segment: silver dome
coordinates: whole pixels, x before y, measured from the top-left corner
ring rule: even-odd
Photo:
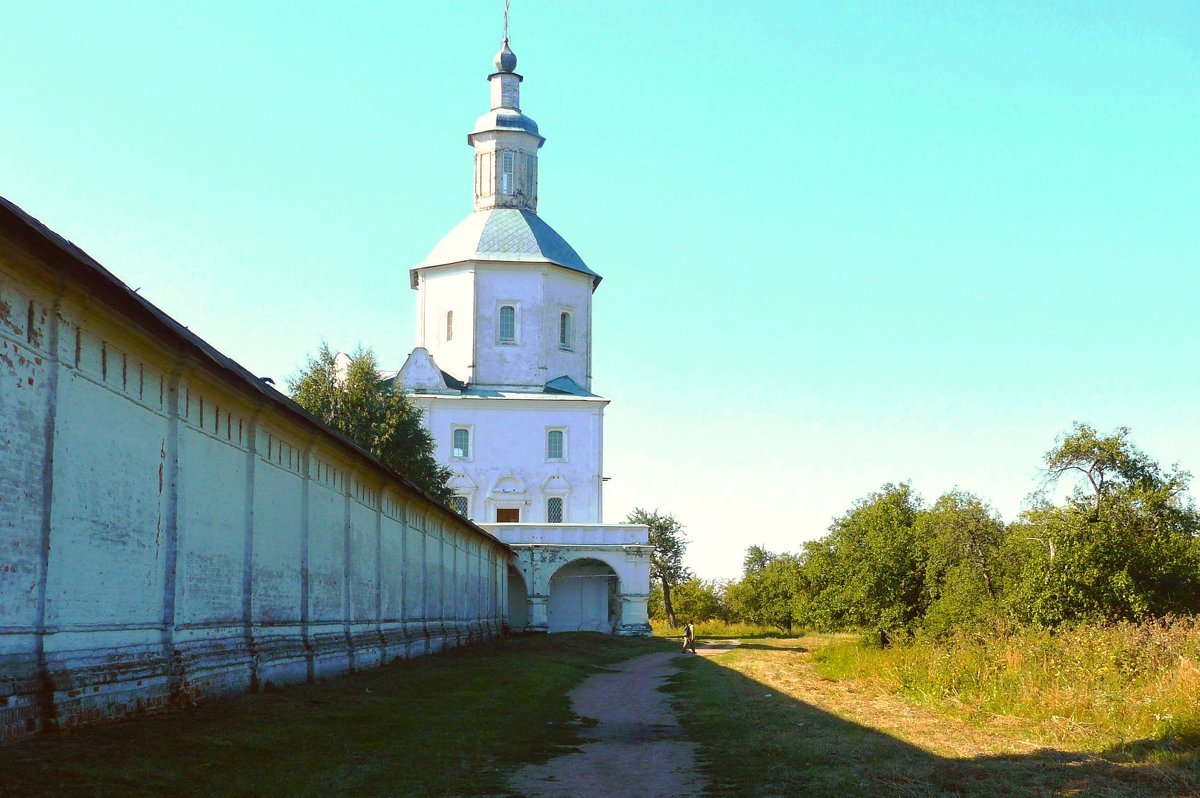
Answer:
[[[602,278],[590,269],[572,247],[552,228],[532,211],[512,208],[493,208],[474,212],[451,230],[413,270],[415,283],[415,272],[421,269],[470,261],[485,261],[549,263],[593,277],[593,290]]]
[[[506,38],[501,49],[496,55],[494,59],[495,68],[499,72],[511,73],[515,70],[517,62],[517,58],[509,46],[507,38]]]

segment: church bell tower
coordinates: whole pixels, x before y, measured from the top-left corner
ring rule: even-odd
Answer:
[[[539,153],[545,141],[536,124],[521,108],[522,77],[508,39],[507,31],[489,76],[490,109],[477,119],[466,139],[474,154],[472,210],[410,272],[410,285],[417,293],[416,346],[399,372],[389,375],[421,410],[436,447],[435,458],[450,471],[451,506],[464,516],[483,525],[518,554],[508,571],[507,621],[512,628],[539,631],[588,630],[642,635],[650,632],[646,617],[651,548],[645,525],[603,524],[604,412],[609,400],[592,392],[592,299],[601,279],[566,240],[539,216]]]
[[[537,211],[537,154],[545,139],[539,135],[536,123],[520,111],[520,84],[524,78],[515,72],[517,60],[506,37],[494,60],[495,72],[488,77],[491,87],[491,110],[477,120],[475,127],[468,137],[468,143],[475,148],[475,211],[486,210],[494,207],[523,209],[533,213]]]
[[[545,141],[535,121],[521,110],[521,75],[516,72],[517,58],[506,38],[493,60],[494,71],[488,76],[491,108],[477,119],[466,140],[474,151],[473,212],[436,245],[426,259],[411,270],[411,284],[418,292],[417,342],[450,377],[465,385],[532,393],[542,393],[548,383],[568,384],[588,393],[591,389],[592,293],[601,281],[566,240],[538,215],[539,152]]]

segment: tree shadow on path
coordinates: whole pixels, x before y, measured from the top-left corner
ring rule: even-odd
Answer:
[[[699,744],[700,767],[707,777],[710,795],[885,796],[1095,796],[1150,798],[1160,796],[1200,796],[1200,765],[1195,748],[1175,751],[1175,763],[1147,762],[1170,745],[1166,740],[1148,740],[1099,754],[1050,749],[985,732],[991,749],[977,755],[943,756],[883,731],[842,717],[817,705],[819,689],[808,690],[803,679],[790,680],[785,686],[758,681],[721,663],[727,657],[686,657],[668,689],[686,730]],[[965,739],[953,747],[961,751],[972,751],[971,726],[904,702],[889,702],[900,713],[889,720],[892,725],[912,724],[912,739],[920,739],[920,731],[940,724],[943,735],[961,727]],[[838,711],[853,717],[866,716],[871,696],[856,697],[851,692]],[[779,648],[789,669],[794,667],[792,655]],[[1130,751],[1139,751],[1139,762],[1130,761]]]

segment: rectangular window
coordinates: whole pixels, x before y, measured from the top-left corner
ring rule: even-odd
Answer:
[[[468,501],[466,496],[451,496],[450,503],[450,507],[463,517],[467,517],[468,511]]]
[[[514,171],[514,154],[511,152],[503,152],[502,157],[501,190],[505,194],[510,195],[514,193],[513,181]]]
[[[519,523],[520,519],[520,512],[519,508],[496,508],[496,523]]]
[[[547,523],[563,523],[563,499],[559,497],[552,497],[547,500]]]
[[[453,449],[452,456],[457,459],[466,459],[470,457],[470,430],[465,428],[454,428],[452,435],[452,443]]]
[[[447,311],[446,318],[446,341],[452,340],[453,336],[453,311]]]
[[[564,456],[564,432],[561,430],[550,430],[547,434],[547,459],[554,460],[561,460]]]
[[[504,305],[500,307],[499,316],[499,343],[515,343],[515,334],[516,330],[515,317],[515,307],[511,305]]]

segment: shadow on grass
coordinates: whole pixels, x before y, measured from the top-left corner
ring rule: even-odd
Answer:
[[[264,693],[203,701],[193,708],[42,735],[0,747],[0,796],[268,796],[429,796],[506,794],[505,775],[520,764],[543,761],[578,744],[582,725],[571,710],[567,691],[601,668],[650,651],[672,650],[673,645],[660,640],[616,638],[595,634],[577,633],[504,639],[307,685],[290,686]]]
[[[810,649],[803,646],[787,646],[769,645],[758,643],[743,643],[737,648],[749,650],[768,650],[783,653],[802,654],[809,653]]]
[[[719,659],[686,657],[667,690],[676,695],[675,705],[690,736],[700,744],[701,767],[709,782],[711,794],[725,796],[783,795],[796,796],[1043,796],[1076,795],[1140,798],[1200,795],[1200,765],[1196,747],[1172,740],[1144,740],[1099,754],[1040,749],[1024,754],[951,758],[939,756],[882,731],[841,718],[810,703],[781,694],[776,686],[755,680],[720,662],[723,658],[735,663],[745,646]],[[775,646],[759,646],[774,651],[790,660],[787,648]]]

